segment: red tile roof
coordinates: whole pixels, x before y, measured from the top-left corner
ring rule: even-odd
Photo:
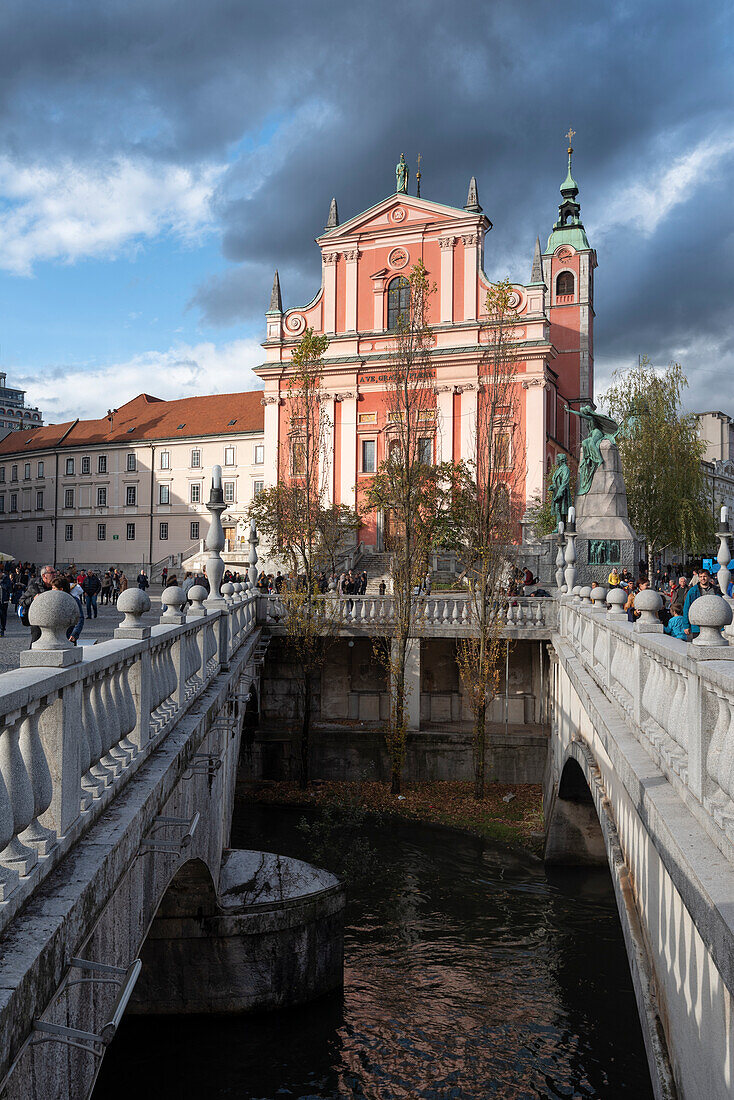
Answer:
[[[0,456],[21,454],[60,446],[64,448],[146,440],[157,440],[262,431],[264,422],[261,389],[241,393],[203,396],[166,401],[142,393],[113,412],[111,418],[71,421],[12,433],[0,442]]]

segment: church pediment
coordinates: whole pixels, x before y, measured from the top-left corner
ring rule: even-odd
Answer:
[[[427,224],[447,225],[453,223],[476,226],[478,220],[486,221],[483,215],[479,220],[476,214],[471,214],[462,209],[448,206],[401,193],[393,195],[335,228],[328,230],[316,240],[324,248],[341,241],[365,234],[400,231]]]

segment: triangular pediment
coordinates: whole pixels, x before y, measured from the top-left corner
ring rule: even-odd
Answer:
[[[367,233],[408,229],[427,223],[447,225],[454,222],[469,222],[486,221],[483,215],[479,220],[476,214],[471,214],[464,210],[405,194],[394,194],[367,210],[360,213],[339,226],[325,232],[316,240],[322,246]]]

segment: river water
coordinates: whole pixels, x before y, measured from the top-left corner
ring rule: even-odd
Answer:
[[[257,1100],[364,1098],[370,1100],[483,1100],[487,1098],[652,1098],[652,1094],[633,990],[610,878],[606,871],[551,870],[502,846],[431,826],[393,823],[367,827],[365,867],[384,867],[367,886],[352,885],[347,915],[344,992],[303,1008],[251,1018],[181,1017],[126,1018],[106,1056],[94,1097],[98,1100],[125,1096]],[[240,805],[232,837],[232,846],[264,849],[313,860],[312,840],[297,829],[302,809]]]

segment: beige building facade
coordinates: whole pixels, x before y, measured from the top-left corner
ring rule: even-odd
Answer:
[[[105,568],[115,564],[130,572],[175,567],[201,549],[211,519],[206,508],[213,465],[220,465],[227,508],[222,518],[230,550],[245,542],[247,506],[264,485],[263,410],[260,391],[163,401],[142,394],[102,419],[49,426],[0,440],[0,549],[21,561]]]

